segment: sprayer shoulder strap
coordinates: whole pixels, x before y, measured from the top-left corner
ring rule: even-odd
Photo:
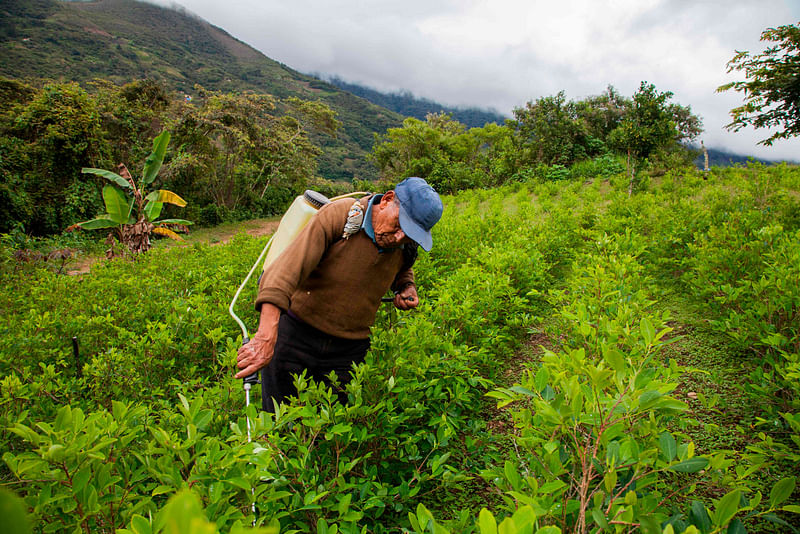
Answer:
[[[368,202],[372,198],[373,194],[371,194],[354,201],[348,213],[348,216],[344,226],[343,233],[341,238],[346,240],[351,236],[356,234],[362,228]],[[407,270],[412,268],[418,256],[418,245],[415,243],[408,243],[402,248],[403,260],[401,270]]]

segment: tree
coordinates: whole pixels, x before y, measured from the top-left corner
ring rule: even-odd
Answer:
[[[589,97],[576,103],[576,113],[578,118],[584,125],[589,136],[595,139],[604,141],[608,136],[621,122],[630,105],[630,99],[621,95],[613,86],[609,85],[602,94]]]
[[[13,227],[14,223],[22,223],[27,231],[37,235],[59,232],[66,226],[93,214],[99,195],[94,181],[82,178],[79,170],[91,161],[98,166],[108,162],[110,151],[109,143],[104,140],[101,121],[96,100],[76,83],[50,83],[39,89],[19,85],[13,89],[7,81],[3,86],[9,105],[0,115],[0,203],[12,208],[9,214],[0,214],[0,228]]]
[[[153,138],[161,132],[169,112],[170,101],[165,89],[155,82],[146,80],[132,82],[121,87],[100,79],[87,85],[91,92],[73,83],[49,83],[40,89],[18,81],[0,78],[0,231],[7,231],[19,224],[27,231],[39,235],[60,232],[64,227],[92,216],[103,204],[101,192],[104,181],[80,172],[83,167],[111,168],[115,162],[143,162],[149,153]]]
[[[405,120],[402,128],[390,128],[384,136],[377,136],[371,158],[378,166],[382,177],[393,184],[409,176],[418,176],[425,179],[439,192],[453,192],[461,189],[485,185],[493,164],[486,159],[492,155],[492,144],[507,140],[509,132],[507,128],[489,124],[481,128],[473,128],[467,131],[465,126],[444,113],[430,113],[424,122],[410,116]]]
[[[515,128],[523,153],[523,162],[529,165],[540,163],[548,165],[568,165],[587,156],[587,133],[583,125],[579,120],[575,103],[566,101],[564,91],[560,91],[557,95],[539,98],[534,102],[528,102],[524,108],[515,108],[513,112],[515,119],[512,124]]]
[[[270,187],[302,188],[315,169],[320,149],[311,142],[309,135],[313,130],[333,135],[339,124],[333,111],[323,103],[306,101],[294,98],[280,101],[269,95],[247,92],[239,94],[205,91],[201,89],[201,99],[198,105],[189,104],[175,126],[178,150],[170,165],[170,174],[191,186],[205,202],[210,201],[222,208],[234,210],[245,201],[263,199]]]
[[[766,139],[758,142],[769,147],[778,139],[786,139],[800,134],[800,23],[766,29],[761,35],[760,40],[776,44],[767,48],[764,52],[751,56],[748,51],[738,51],[727,65],[727,72],[741,71],[745,73],[746,80],[728,83],[719,87],[716,91],[721,92],[732,89],[744,94],[744,104],[731,110],[730,114],[733,120],[726,128],[735,132],[750,125],[756,128],[781,128]]]
[[[634,95],[629,109],[619,126],[609,134],[609,145],[624,153],[627,157],[626,161],[629,178],[629,184],[628,195],[632,194],[636,176],[635,169],[638,162],[648,157],[660,148],[671,145],[680,137],[668,101],[672,97],[672,93],[668,91],[662,93],[656,90],[655,86],[642,80],[640,87]]]

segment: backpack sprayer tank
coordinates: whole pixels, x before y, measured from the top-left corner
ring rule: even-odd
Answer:
[[[297,197],[282,218],[277,229],[272,238],[266,258],[263,265],[263,271],[276,259],[295,238],[319,209],[324,205],[330,202],[328,198],[316,191],[306,190],[303,195]]]

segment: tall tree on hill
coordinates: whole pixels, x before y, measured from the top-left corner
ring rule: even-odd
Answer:
[[[755,128],[778,128],[774,133],[758,143],[769,146],[776,140],[789,138],[800,134],[800,23],[765,30],[761,35],[761,41],[776,43],[760,54],[752,55],[746,51],[738,51],[728,64],[728,72],[743,71],[747,78],[743,81],[732,82],[721,86],[716,90],[720,92],[732,89],[744,94],[744,104],[731,110],[732,122],[725,127],[736,132],[749,125]]]
[[[609,145],[625,154],[629,181],[628,195],[632,194],[635,183],[636,169],[637,163],[649,157],[662,147],[667,146],[676,141],[680,135],[668,102],[672,96],[672,92],[658,92],[653,84],[642,81],[640,87],[634,95],[628,111],[618,127],[610,133],[608,139]]]
[[[548,165],[568,165],[587,156],[587,131],[579,120],[576,106],[573,101],[566,101],[563,90],[554,96],[542,97],[533,102],[529,101],[524,108],[514,108],[514,120],[510,123],[516,130],[522,152],[521,156],[523,164],[534,165],[538,163]]]
[[[492,177],[494,163],[489,160],[495,157],[493,146],[498,146],[508,140],[509,132],[507,128],[491,123],[481,128],[466,129],[464,125],[445,113],[430,113],[424,122],[410,116],[405,120],[402,128],[390,128],[384,136],[377,136],[371,157],[380,170],[382,177],[393,184],[408,176],[418,176],[425,179],[440,192],[452,192],[462,189],[485,185]]]
[[[599,95],[591,96],[577,102],[575,106],[577,117],[583,124],[588,134],[594,139],[604,142],[610,133],[617,127],[624,117],[630,105],[630,99],[621,95],[613,86],[609,85],[605,91]]]
[[[202,91],[199,105],[187,104],[183,115],[174,127],[178,150],[170,165],[170,171],[174,180],[190,182],[201,200],[228,210],[235,210],[247,201],[258,203],[272,186],[293,190],[304,187],[307,179],[314,174],[320,149],[311,142],[309,134],[312,129],[333,134],[338,126],[334,112],[324,104],[291,98],[281,102],[269,95],[247,92],[239,94]]]

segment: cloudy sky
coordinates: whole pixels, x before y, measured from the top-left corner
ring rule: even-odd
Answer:
[[[759,38],[765,28],[800,22],[800,0],[406,0],[402,2],[382,0],[176,0],[181,5],[276,60],[302,72],[333,75],[383,91],[405,90],[447,105],[491,107],[506,115],[526,102],[564,90],[569,100],[599,94],[610,84],[629,97],[643,80],[654,83],[660,91],[673,91],[675,102],[690,106],[704,121],[706,145],[772,159],[784,158],[800,160],[800,138],[765,147],[755,143],[769,135],[763,130],[724,131],[730,109],[742,104],[740,93],[714,93],[719,85],[742,77],[726,73],[726,65],[736,50],[763,51]]]

